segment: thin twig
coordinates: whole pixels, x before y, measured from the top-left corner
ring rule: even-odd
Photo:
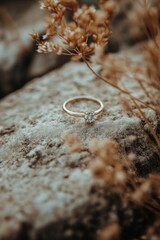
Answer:
[[[160,148],[160,141],[153,127],[150,122],[147,118],[143,111],[142,111],[140,107],[132,96],[131,97],[131,98],[134,104],[145,121],[149,127],[150,131],[152,134],[157,143],[157,144]]]
[[[84,56],[83,58],[84,62],[86,63],[89,69],[93,72],[95,76],[99,78],[108,83],[108,84],[124,94],[128,95],[133,102],[140,114],[143,118],[147,125],[148,125],[151,132],[156,142],[160,149],[160,141],[154,129],[149,121],[141,109],[137,102],[137,101],[141,103],[147,107],[153,109],[151,110],[157,111],[149,105],[145,103],[139,99],[134,97],[131,93],[126,90],[123,89],[112,83],[111,83],[105,78],[93,70],[93,69],[85,58]]]
[[[106,78],[94,71],[94,70],[89,63],[85,58],[84,56],[83,59],[84,61],[88,67],[92,72],[94,75],[107,83],[111,86],[119,91],[124,94],[125,94],[144,105],[146,107],[151,109],[156,112],[158,111],[153,107],[152,106],[147,104],[140,99],[133,96],[132,95],[131,93],[126,90],[123,89],[113,83],[109,82]]]

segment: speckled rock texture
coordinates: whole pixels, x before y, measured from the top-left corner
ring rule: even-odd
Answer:
[[[3,240],[35,240],[90,239],[95,239],[95,233],[98,226],[104,225],[104,219],[110,221],[113,216],[108,215],[113,206],[117,206],[120,212],[120,202],[119,197],[112,194],[103,187],[97,187],[88,166],[89,162],[92,161],[91,155],[88,149],[88,145],[93,138],[103,139],[110,138],[117,140],[125,153],[136,153],[137,157],[135,163],[139,174],[143,174],[160,169],[156,145],[143,120],[137,115],[135,109],[135,116],[123,111],[120,102],[119,93],[100,80],[95,78],[93,74],[89,71],[84,63],[68,63],[60,69],[50,73],[41,78],[36,79],[27,85],[22,89],[4,99],[0,104],[0,224],[0,239]],[[104,104],[104,111],[98,118],[94,125],[85,125],[84,119],[72,117],[63,112],[62,105],[65,100],[76,95],[89,95],[101,99]],[[84,147],[80,153],[69,153],[68,148],[64,143],[64,136],[68,133],[74,133],[78,134]],[[151,110],[143,109],[157,132],[159,123],[154,112]],[[128,57],[134,57],[138,65],[142,60],[140,56],[134,52],[128,53]],[[143,92],[137,92],[136,83],[128,83],[126,84],[131,84],[132,90],[137,96],[143,96]],[[82,102],[70,107],[76,109],[87,109],[86,103]],[[131,140],[129,135],[134,135],[138,138]],[[98,107],[91,103],[90,107]],[[122,81],[126,80],[124,75]]]

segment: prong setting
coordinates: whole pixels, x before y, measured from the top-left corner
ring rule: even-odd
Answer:
[[[88,124],[95,122],[96,118],[95,114],[92,110],[91,112],[85,112],[84,118],[86,123],[90,123]]]

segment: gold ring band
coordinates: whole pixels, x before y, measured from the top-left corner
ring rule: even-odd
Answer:
[[[79,117],[83,117],[87,123],[91,123],[95,121],[96,117],[95,116],[102,112],[102,111],[104,107],[102,101],[101,101],[98,99],[93,97],[79,96],[78,97],[74,97],[67,100],[63,103],[63,110],[67,113],[72,116]],[[92,101],[98,103],[100,107],[96,110],[95,111],[83,112],[78,112],[72,111],[67,108],[67,105],[78,101],[81,101],[82,100]]]

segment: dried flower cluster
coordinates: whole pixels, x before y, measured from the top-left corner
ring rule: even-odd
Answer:
[[[149,41],[144,44],[144,47],[146,51],[146,56],[148,60],[148,64],[147,68],[148,74],[148,79],[147,83],[150,89],[154,89],[153,90],[158,92],[157,96],[159,96],[160,92],[160,57],[159,59],[160,53],[160,5],[159,7],[155,7],[153,6],[152,8],[146,7],[145,15],[144,20],[146,28],[147,28],[150,39]],[[160,102],[160,97],[156,98],[151,91],[150,96],[149,94],[150,99],[153,103],[155,106],[159,106]]]
[[[147,206],[152,205],[152,207],[157,204],[159,207],[159,203],[155,201],[151,202],[152,196],[152,192],[154,192],[155,196],[159,196],[160,192],[158,184],[160,177],[155,174],[151,175],[147,178],[138,177],[135,171],[133,163],[136,157],[134,154],[129,154],[129,156],[123,156],[120,151],[118,147],[118,143],[112,140],[108,139],[104,141],[93,140],[89,148],[92,155],[92,162],[90,163],[90,167],[92,171],[95,178],[100,179],[104,181],[111,186],[116,191],[120,192],[122,196],[124,201],[128,202],[133,201],[138,204],[143,204]],[[135,140],[135,136],[130,136],[130,140]]]
[[[66,134],[64,138],[65,142],[65,144],[67,144],[69,148],[68,153],[70,153],[81,152],[82,148],[79,136],[76,134]]]
[[[61,54],[73,56],[76,59],[83,58],[87,58],[94,53],[95,49],[97,45],[103,46],[106,44],[111,33],[109,26],[111,18],[115,8],[113,1],[99,1],[99,10],[94,6],[88,6],[86,5],[78,6],[78,1],[74,0],[69,1],[67,0],[59,0],[55,1],[49,0],[45,0],[41,2],[41,9],[45,9],[50,12],[50,16],[47,21],[47,31],[45,35],[40,40],[39,34],[33,32],[32,37],[37,41],[38,47],[38,52],[41,53],[56,52],[57,54]],[[70,19],[68,12],[72,14]]]
[[[144,230],[142,239],[151,240],[153,236],[155,240],[159,240],[160,220],[159,222],[160,212],[160,203],[159,199],[160,193],[159,185],[160,177],[157,173],[153,173],[148,176],[144,177],[138,176],[134,167],[134,161],[136,157],[134,153],[130,153],[128,156],[124,156],[121,152],[121,150],[116,141],[109,139],[103,141],[99,141],[95,138],[90,144],[89,149],[88,149],[91,155],[91,160],[88,165],[93,175],[95,183],[101,181],[107,188],[109,193],[110,190],[112,195],[114,192],[120,196],[121,202],[121,208],[128,209],[129,212],[135,211],[137,205],[137,209],[143,209],[144,213],[143,212],[144,216],[148,214],[152,214],[154,221],[154,223],[152,219],[148,224]],[[129,220],[127,219],[122,223],[118,221],[118,217],[113,208],[113,216],[110,218],[114,221],[109,222],[106,218],[106,226],[98,230],[97,235],[99,240],[116,240],[121,239],[121,232],[125,231],[125,222]],[[79,138],[76,134],[69,134],[65,139],[67,140],[67,144],[73,144],[77,149],[79,153],[78,144],[80,149],[83,147]],[[135,136],[130,136],[130,140],[135,140]],[[137,222],[142,220],[138,218],[138,212],[137,214]]]
[[[120,226],[118,224],[114,223],[112,224],[111,224],[98,232],[98,239],[101,240],[117,240],[119,239],[120,231]]]
[[[119,183],[123,184],[126,180],[126,174],[124,170],[123,172],[123,167],[120,161],[119,161],[117,149],[117,144],[115,141],[111,140],[107,140],[102,142],[100,141],[99,143],[96,139],[92,141],[90,146],[90,150],[95,159],[91,162],[90,166],[92,170],[94,175],[98,178],[102,178],[109,183],[114,185]]]
[[[131,11],[129,15],[126,17],[128,17],[128,21],[131,29],[135,29],[134,35],[136,35],[135,31],[136,33],[137,31],[137,38],[141,38],[146,40],[142,43],[142,49],[146,57],[145,66],[144,66],[146,71],[147,71],[148,76],[149,77],[144,80],[138,79],[135,80],[139,81],[140,85],[145,94],[152,104],[153,104],[157,109],[160,103],[159,101],[159,97],[155,97],[160,95],[160,62],[159,58],[160,54],[160,8],[159,1],[157,0],[153,0],[149,1],[145,0],[138,0],[134,5],[134,11]],[[155,94],[155,91],[157,91],[157,94]]]

